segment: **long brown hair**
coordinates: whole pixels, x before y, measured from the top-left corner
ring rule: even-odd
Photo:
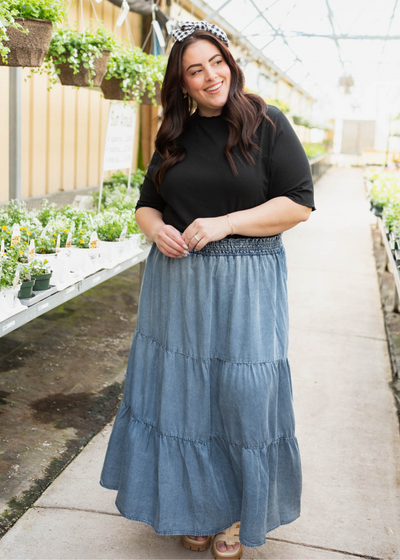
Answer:
[[[264,117],[274,124],[266,114],[267,104],[260,96],[244,92],[244,75],[227,46],[210,32],[203,30],[197,30],[181,42],[176,41],[170,53],[161,91],[161,98],[163,111],[162,122],[155,140],[155,146],[163,161],[154,176],[154,182],[158,191],[166,171],[186,158],[186,150],[175,141],[183,131],[194,109],[194,101],[189,95],[185,98],[182,91],[183,81],[183,54],[188,46],[199,40],[207,40],[214,44],[220,51],[231,72],[230,89],[226,103],[223,108],[221,113],[229,128],[229,137],[224,151],[234,175],[238,175],[237,169],[232,156],[235,147],[239,147],[247,162],[254,165],[254,159],[250,153],[252,149],[260,151],[260,147],[252,140],[252,136]]]

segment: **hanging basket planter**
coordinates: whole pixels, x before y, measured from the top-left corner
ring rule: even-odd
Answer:
[[[148,90],[146,89],[141,100],[142,104],[145,105],[154,105],[153,101],[154,97],[149,97],[148,92]],[[155,87],[156,91],[155,98],[157,105],[161,105],[161,86],[160,82],[155,82]]]
[[[161,104],[161,86],[165,73],[168,58],[162,55],[156,57],[148,54],[138,47],[127,48],[121,48],[120,46],[113,49],[109,59],[108,68],[101,85],[101,89],[105,98],[122,101],[134,101],[148,105]],[[153,93],[153,97],[148,95]]]
[[[127,101],[133,101],[133,94],[126,94],[123,90],[121,86],[122,81],[114,77],[109,78],[111,79],[103,79],[100,86],[105,99],[123,101],[124,99]],[[127,95],[128,99],[125,99]]]
[[[49,78],[49,89],[57,83],[57,78],[62,85],[68,85],[78,87],[99,87],[106,72],[110,55],[116,44],[116,39],[113,33],[105,29],[101,21],[95,30],[87,28],[81,32],[75,29],[57,27],[52,36],[48,52],[45,58],[44,64],[40,71],[36,69],[30,73],[46,73]]]
[[[21,25],[24,29],[28,29],[30,33],[25,33],[10,26],[7,29],[8,41],[5,43],[10,50],[7,59],[8,64],[0,59],[0,66],[19,67],[39,67],[43,64],[45,56],[49,48],[53,30],[53,24],[51,20],[31,19],[16,17],[15,22]]]
[[[84,67],[80,62],[78,74],[74,74],[74,70],[67,62],[56,65],[60,71],[59,76],[62,85],[69,85],[79,87],[90,87],[89,73],[89,69]],[[107,70],[108,61],[110,54],[110,50],[102,50],[102,56],[95,59],[94,68],[95,76],[93,76],[93,86],[98,87],[101,85],[104,76]]]

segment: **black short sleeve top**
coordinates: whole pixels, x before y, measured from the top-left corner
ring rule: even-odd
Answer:
[[[222,115],[211,117],[201,117],[197,110],[192,114],[185,129],[177,140],[186,150],[186,159],[167,170],[158,193],[153,182],[154,174],[162,160],[158,153],[154,152],[142,185],[135,211],[141,207],[151,207],[160,211],[164,222],[172,225],[182,233],[193,220],[199,217],[217,217],[228,213],[253,208],[277,196],[285,196],[297,203],[311,208],[315,212],[313,182],[308,158],[300,141],[289,121],[283,112],[275,106],[268,105],[267,114],[276,126],[276,133],[270,122],[265,117],[255,132],[253,139],[261,148],[261,152],[252,152],[256,165],[248,164],[240,151],[235,149],[233,158],[239,174],[234,176],[224,152],[229,133],[228,126]],[[228,237],[244,237],[239,234]]]

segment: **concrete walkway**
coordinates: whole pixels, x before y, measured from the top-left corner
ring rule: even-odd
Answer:
[[[399,427],[392,394],[388,385],[391,375],[369,224],[372,220],[365,197],[361,169],[332,168],[316,185],[316,210],[310,220],[283,234],[288,257],[290,310],[290,353],[298,437],[302,457],[303,473],[302,515],[295,522],[271,531],[263,548],[244,548],[243,559],[328,560],[357,558],[400,559],[400,448]],[[183,549],[178,536],[157,536],[151,527],[121,517],[114,504],[116,492],[104,489],[99,484],[100,472],[111,428],[109,424],[84,449],[6,535],[0,542],[0,559],[134,559],[213,558],[210,549],[201,554]]]

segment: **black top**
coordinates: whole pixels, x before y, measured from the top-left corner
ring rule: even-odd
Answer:
[[[301,143],[285,114],[277,107],[269,105],[267,113],[276,126],[276,137],[271,123],[264,117],[256,132],[253,140],[262,148],[262,152],[252,152],[256,165],[248,164],[240,150],[235,148],[233,157],[239,174],[235,176],[224,153],[224,148],[228,139],[228,126],[222,115],[211,117],[200,116],[197,109],[191,116],[185,129],[177,141],[186,148],[186,158],[181,162],[176,164],[165,173],[160,189],[161,195],[157,191],[152,179],[157,168],[162,160],[158,153],[154,152],[141,188],[141,192],[135,211],[141,207],[152,207],[163,213],[162,219],[167,224],[171,224],[182,233],[193,220],[199,217],[217,217],[232,212],[253,208],[275,197],[286,196],[297,203],[310,207],[314,210],[313,184],[309,162]],[[249,237],[236,234],[227,237]]]

